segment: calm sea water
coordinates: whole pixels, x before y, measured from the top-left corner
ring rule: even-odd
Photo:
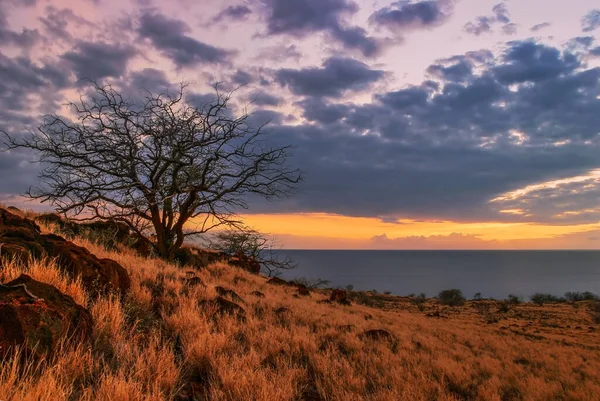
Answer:
[[[546,292],[561,296],[568,291],[589,291],[600,294],[600,251],[356,251],[282,250],[280,255],[290,257],[300,265],[297,269],[283,272],[282,278],[291,279],[299,277],[328,279],[333,287],[350,285],[359,290],[375,289],[380,292],[389,291],[398,296],[424,292],[428,296],[433,296],[443,289],[460,288],[467,298],[479,292],[485,297],[504,298],[510,293],[527,298],[535,292]]]

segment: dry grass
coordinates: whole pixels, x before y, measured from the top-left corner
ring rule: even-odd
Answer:
[[[98,256],[115,259],[131,273],[132,290],[124,301],[109,296],[91,303],[80,283],[67,280],[49,260],[25,267],[9,262],[0,277],[3,281],[13,278],[23,269],[37,279],[51,283],[89,307],[95,320],[94,342],[91,347],[64,346],[55,358],[38,367],[15,359],[0,366],[0,400],[171,400],[182,391],[190,392],[189,382],[194,381],[194,396],[200,400],[297,400],[316,390],[324,400],[599,400],[600,388],[600,339],[584,303],[578,308],[567,304],[539,307],[528,304],[515,305],[508,313],[498,312],[494,302],[470,302],[460,307],[442,307],[430,299],[420,309],[408,299],[382,296],[378,303],[386,306],[381,309],[356,304],[349,306],[317,304],[324,294],[314,293],[309,297],[295,298],[293,289],[268,285],[264,279],[222,264],[216,264],[196,273],[208,287],[184,288],[185,269],[157,260],[145,260],[126,250],[115,253],[82,239],[76,242]],[[232,289],[245,301],[239,303],[246,310],[246,321],[242,322],[234,316],[214,317],[211,308],[202,306],[199,301],[216,298],[215,285]],[[396,337],[393,341],[364,339],[360,334],[369,329],[386,329]],[[257,289],[267,296],[259,299],[249,293]],[[289,311],[274,312],[284,305]]]

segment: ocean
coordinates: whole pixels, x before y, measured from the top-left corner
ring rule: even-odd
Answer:
[[[443,289],[460,288],[467,299],[480,292],[482,297],[500,299],[512,294],[528,299],[534,292],[543,292],[561,296],[568,291],[590,291],[600,295],[600,251],[410,251],[280,250],[279,257],[290,256],[298,265],[297,269],[283,271],[282,278],[289,279],[300,277],[311,279],[319,278],[330,281],[329,287],[344,287],[351,284],[355,290],[376,290],[380,292],[390,291],[393,295],[404,295],[424,293],[429,297],[437,295]]]

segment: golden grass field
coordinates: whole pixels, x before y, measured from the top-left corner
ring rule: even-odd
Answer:
[[[140,258],[128,250],[110,251],[81,238],[74,241],[98,256],[115,259],[131,273],[132,291],[122,302],[113,296],[103,297],[92,303],[80,284],[63,277],[50,260],[25,266],[7,260],[0,274],[1,283],[13,279],[25,271],[36,279],[52,284],[90,309],[95,321],[94,341],[92,347],[66,343],[55,356],[39,365],[16,358],[0,366],[0,400],[108,400],[113,401],[194,399],[206,400],[600,400],[600,327],[591,319],[589,303],[547,305],[542,307],[525,302],[501,313],[494,301],[469,302],[461,307],[443,307],[434,300],[427,300],[420,309],[407,298],[369,294],[360,295],[377,303],[377,308],[354,303],[349,306],[316,303],[327,296],[327,291],[313,291],[309,297],[294,297],[295,289],[267,284],[266,279],[223,264],[216,264],[194,273],[207,285],[185,289],[183,282],[188,270],[156,259]],[[198,301],[216,299],[215,285],[233,289],[244,301],[239,303],[246,311],[245,322],[233,316],[215,317],[213,308]],[[368,339],[360,334],[369,329],[386,329],[395,339]],[[251,295],[254,290],[265,293],[264,299]]]

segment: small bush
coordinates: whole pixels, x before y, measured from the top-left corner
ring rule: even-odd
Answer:
[[[572,302],[585,301],[591,301],[598,300],[598,296],[588,291],[584,291],[586,292],[567,292],[565,293],[565,297],[568,301]]]
[[[534,293],[530,298],[531,301],[541,306],[546,303],[555,303],[566,302],[566,298],[562,298],[546,293]]]
[[[475,301],[479,301],[482,300],[482,296],[480,292],[476,292],[478,293],[475,293],[472,299]]]
[[[461,290],[459,289],[450,289],[448,290],[443,290],[438,294],[438,298],[441,304],[451,306],[458,306],[464,304],[465,299]]]
[[[590,309],[590,313],[593,320],[595,324],[600,324],[600,301],[596,300],[591,306]]]
[[[300,278],[295,278],[293,281],[294,283],[303,285],[310,289],[316,289],[323,288],[327,287],[330,283],[330,281],[329,280],[325,280],[320,278],[310,279],[303,277],[298,277]]]
[[[521,303],[522,299],[522,298],[518,296],[513,294],[509,294],[506,300],[505,300],[508,304],[513,305],[517,305]]]
[[[420,312],[424,310],[424,304],[426,301],[426,294],[424,293],[422,293],[417,296],[414,296],[414,293],[411,297],[411,302],[417,306]]]

